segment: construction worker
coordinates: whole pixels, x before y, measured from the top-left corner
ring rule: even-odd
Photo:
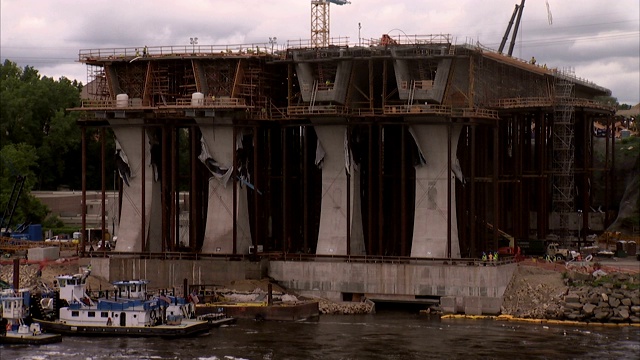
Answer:
[[[482,261],[487,261],[487,256],[485,252],[483,252],[482,255]]]
[[[536,61],[535,57],[532,56],[531,61],[530,59],[530,64],[535,65],[536,63]]]
[[[497,250],[494,254],[493,259],[494,261],[498,261],[498,254]]]

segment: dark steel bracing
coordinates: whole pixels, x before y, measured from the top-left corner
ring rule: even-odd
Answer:
[[[614,142],[607,137],[603,167],[595,167],[593,125],[596,120],[611,126],[612,110],[593,101],[596,96],[609,94],[607,90],[554,69],[535,65],[472,46],[453,46],[448,38],[435,36],[410,43],[396,42],[366,47],[292,48],[276,55],[250,45],[238,49],[226,47],[145,48],[145,56],[135,56],[132,49],[80,51],[80,60],[92,70],[93,92],[76,111],[82,111],[83,157],[83,200],[85,204],[87,128],[100,127],[100,141],[105,142],[106,130],[131,127],[140,131],[140,149],[143,164],[154,163],[160,188],[158,229],[149,230],[151,219],[142,211],[141,235],[154,233],[161,238],[161,252],[200,252],[205,238],[208,204],[216,200],[208,190],[211,173],[199,158],[203,122],[214,127],[233,127],[233,173],[227,186],[246,186],[251,243],[267,252],[314,253],[317,247],[322,197],[322,170],[315,165],[318,126],[340,126],[346,130],[353,163],[357,165],[359,176],[347,173],[347,184],[359,179],[358,194],[347,194],[347,208],[353,208],[352,197],[358,195],[366,255],[411,255],[416,199],[416,166],[420,166],[420,150],[412,134],[412,126],[446,126],[448,163],[446,169],[450,175],[460,169],[461,176],[446,188],[450,206],[446,212],[448,257],[456,234],[462,257],[477,257],[483,251],[503,246],[505,233],[518,240],[541,239],[559,231],[554,208],[558,177],[567,178],[575,183],[572,212],[582,211],[581,227],[590,228],[589,211],[596,201],[609,211]],[[569,173],[557,167],[558,141],[571,140]],[[233,191],[233,252],[238,253],[238,193]],[[566,115],[572,131],[565,140],[557,137],[560,115]],[[595,175],[605,178],[604,197],[590,188]],[[572,93],[560,100],[556,89],[561,81],[570,82]],[[135,252],[151,252],[154,239],[144,238]],[[140,204],[146,203],[148,189],[142,180]],[[348,254],[353,241],[349,225],[345,232]],[[102,167],[103,204],[108,170]],[[142,165],[140,175],[144,180],[151,168]],[[102,164],[114,149],[103,149]],[[351,212],[346,211],[346,224],[352,224]],[[604,227],[613,219],[606,217]]]

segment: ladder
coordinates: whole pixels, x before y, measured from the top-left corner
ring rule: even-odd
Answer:
[[[313,85],[310,103],[309,108],[309,112],[312,112],[315,105],[318,89],[318,84],[319,84],[317,80],[315,80]]]
[[[416,88],[416,84],[414,80],[411,80],[410,82],[408,98],[407,103],[407,111],[409,111],[410,106],[413,104],[415,95]]]

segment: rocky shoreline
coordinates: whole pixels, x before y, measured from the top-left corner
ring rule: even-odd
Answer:
[[[589,323],[640,324],[640,275],[615,272],[609,273],[599,270],[591,272],[565,271],[556,271],[520,266],[504,295],[504,299],[501,314],[526,319],[567,320]]]
[[[614,285],[624,274],[615,274],[618,279],[605,283],[601,286],[595,287],[582,287],[576,290],[571,291],[564,299],[563,307],[561,317],[571,320],[577,320],[591,322],[607,322],[620,323],[625,322],[640,323],[640,310],[639,289],[631,290],[624,288],[615,288]]]

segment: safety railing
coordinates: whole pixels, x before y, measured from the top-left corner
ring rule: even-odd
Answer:
[[[498,111],[494,110],[479,108],[456,108],[451,110],[451,117],[461,117],[476,118],[480,118],[499,119]]]
[[[482,266],[503,265],[515,263],[519,260],[513,256],[502,256],[497,260],[483,260],[479,258],[438,258],[394,256],[356,255],[324,255],[297,253],[275,252],[266,252],[254,254],[206,254],[178,252],[151,253],[141,252],[94,251],[90,253],[85,252],[84,256],[93,257],[126,258],[169,260],[187,260],[250,261],[261,259],[267,259],[271,261],[294,261],[307,262],[328,261],[358,263],[391,264],[432,265],[467,266]]]
[[[404,104],[400,105],[388,105],[384,106],[383,110],[384,114],[388,115],[397,114],[424,114],[443,115],[447,116],[451,115],[451,107],[443,105],[419,104],[413,104],[411,105]]]
[[[348,114],[347,110],[344,106],[340,105],[315,105],[313,106],[289,106],[287,109],[287,113],[289,116],[308,115],[335,115]]]
[[[242,55],[263,55],[275,53],[279,50],[268,43],[253,43],[251,44],[208,45],[182,45],[160,46],[150,46],[96,49],[81,49],[79,52],[79,62],[106,60],[132,60],[138,58],[152,57],[150,58],[178,56],[210,56],[215,55],[219,56]]]
[[[568,106],[581,107],[600,109],[611,111],[615,111],[615,108],[609,105],[594,100],[578,98],[559,98],[554,101],[554,99],[547,97],[525,97],[523,98],[507,98],[495,100],[489,103],[489,107],[502,109],[534,107],[547,107],[557,105],[559,104]]]

